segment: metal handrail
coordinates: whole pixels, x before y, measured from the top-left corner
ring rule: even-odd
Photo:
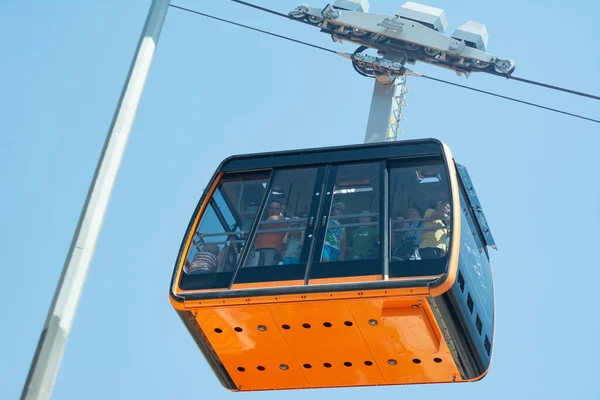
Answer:
[[[416,228],[408,228],[396,229],[392,229],[392,232],[399,232],[418,231],[427,231],[444,230],[448,230],[451,228],[447,227],[420,227]]]
[[[353,218],[364,217],[379,217],[380,213],[362,213],[360,214],[352,214],[336,216],[331,216],[328,218],[334,220],[341,219]]]
[[[339,224],[333,225],[329,224],[327,229],[346,228],[354,227],[373,226],[378,226],[380,222],[371,222],[363,223],[357,222],[359,223],[355,223]]]

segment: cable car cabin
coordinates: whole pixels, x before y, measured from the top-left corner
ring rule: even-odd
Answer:
[[[455,163],[445,144],[429,139],[228,157],[220,166],[198,204],[184,238],[170,285],[170,300],[224,387],[236,391],[338,387],[475,381],[484,377],[490,364],[494,329],[494,293],[487,246],[495,245],[466,169]]]

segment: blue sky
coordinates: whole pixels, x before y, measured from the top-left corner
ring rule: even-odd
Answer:
[[[437,137],[448,144],[457,160],[469,168],[500,250],[491,254],[496,288],[496,338],[491,372],[482,382],[466,384],[234,394],[222,389],[171,307],[167,295],[170,276],[183,233],[200,194],[220,160],[232,154],[357,143],[363,140],[373,81],[360,77],[344,58],[170,9],[111,201],[54,391],[54,399],[198,398],[325,399],[340,395],[350,400],[376,396],[398,396],[423,399],[599,398],[596,373],[600,347],[597,337],[600,295],[594,285],[600,278],[596,235],[599,225],[600,125],[410,77],[405,138]],[[0,399],[14,399],[20,394],[109,124],[149,7],[148,0],[58,1],[0,2],[0,37],[4,38],[0,77],[0,256],[4,284],[0,304],[3,320],[0,332]],[[490,36],[488,51],[517,61],[515,75],[599,94],[597,35],[598,3],[590,0],[480,2],[431,0],[425,4],[446,9],[450,31],[469,19],[485,23]],[[474,75],[467,81],[444,70],[416,64],[415,71],[600,119],[599,103],[490,76]],[[317,30],[228,2],[179,0],[174,3],[243,22],[331,48],[350,51],[355,47],[336,44]],[[372,0],[371,12],[392,14],[403,2]],[[255,0],[262,5],[286,12],[298,4],[296,0]]]

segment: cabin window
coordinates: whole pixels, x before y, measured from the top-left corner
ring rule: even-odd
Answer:
[[[240,268],[236,276],[235,283],[242,283],[274,281],[304,281],[309,251],[313,236],[314,225],[308,221],[314,221],[314,210],[312,206],[319,203],[314,201],[319,198],[321,190],[318,186],[322,184],[322,168],[309,168],[276,171],[268,189],[269,193],[259,219],[256,224],[252,242],[247,251],[243,268]]]
[[[401,277],[438,275],[444,272],[449,245],[451,221],[450,210],[450,197],[449,185],[444,164],[440,161],[431,161],[425,162],[417,161],[390,167],[389,173],[389,195],[390,259],[390,278],[396,278]]]
[[[390,279],[399,278],[436,276],[445,272],[450,241],[451,220],[449,183],[445,166],[440,158],[381,161],[364,163],[323,165],[309,168],[294,168],[225,174],[207,204],[187,254],[180,284],[181,290],[261,288],[261,283],[270,282],[269,286],[290,286],[311,284],[382,280],[386,271]],[[384,272],[384,254],[389,258],[389,268]],[[387,249],[382,246],[384,234],[388,236]],[[381,193],[385,186],[388,193]]]
[[[365,275],[377,275],[380,280],[382,272],[381,261],[380,202],[381,163],[369,163],[334,166],[331,170],[319,223],[320,233],[318,244],[311,268],[310,278],[332,278]]]
[[[250,229],[258,211],[266,190],[269,181],[270,171],[247,174],[232,174],[226,175],[222,178],[207,205],[197,229],[193,234],[192,241],[185,260],[180,288],[186,290],[228,288],[238,263]]]

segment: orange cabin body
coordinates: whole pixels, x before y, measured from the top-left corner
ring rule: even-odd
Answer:
[[[493,290],[486,246],[494,244],[483,216],[472,211],[480,206],[465,168],[454,164],[448,149],[436,140],[423,140],[233,157],[225,161],[216,172],[191,221],[178,258],[170,290],[170,300],[223,386],[235,391],[341,387],[473,381],[484,377],[489,367],[493,337]],[[422,213],[418,204],[437,201]],[[266,178],[258,185],[254,182],[261,173]],[[239,179],[239,171],[253,179]],[[227,176],[236,176],[227,187]],[[406,238],[416,238],[407,245]]]

